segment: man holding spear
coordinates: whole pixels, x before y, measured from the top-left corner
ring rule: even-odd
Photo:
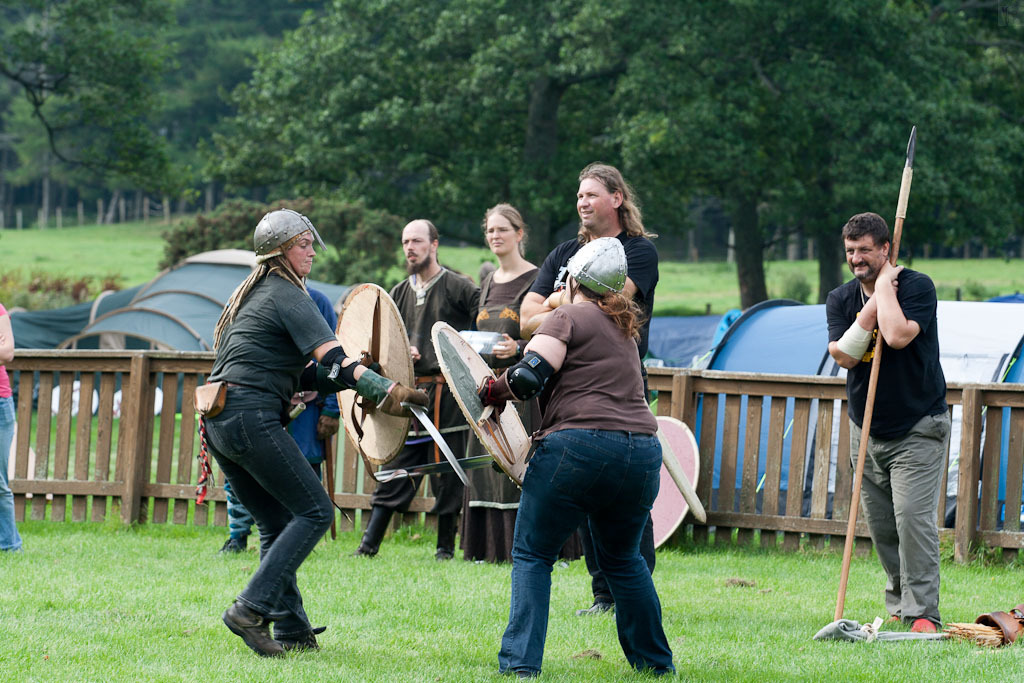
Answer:
[[[856,468],[857,454],[864,453],[862,503],[870,533],[887,578],[885,596],[888,613],[909,624],[913,632],[935,632],[939,624],[939,545],[936,519],[939,488],[950,431],[950,420],[945,399],[946,385],[940,364],[936,314],[937,296],[930,277],[890,262],[890,231],[884,219],[875,213],[862,213],[851,217],[842,230],[847,263],[855,278],[829,293],[826,305],[830,355],[846,370],[851,456]],[[870,365],[882,339],[888,347],[872,381]],[[866,449],[861,443],[862,426],[868,428]]]

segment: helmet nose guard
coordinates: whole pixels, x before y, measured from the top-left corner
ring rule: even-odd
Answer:
[[[255,255],[264,256],[272,252],[290,239],[307,231],[311,231],[321,249],[326,250],[326,246],[310,220],[305,216],[291,209],[279,209],[265,214],[255,228],[253,239]]]
[[[599,294],[623,291],[627,274],[627,264],[624,249],[620,241],[616,238],[605,237],[593,240],[582,246],[570,259],[567,265],[569,274],[580,284]]]

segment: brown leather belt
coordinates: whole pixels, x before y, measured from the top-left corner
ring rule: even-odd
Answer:
[[[442,387],[446,382],[443,374],[415,377],[415,385],[428,384],[432,383],[435,385],[433,401],[434,409],[433,421],[436,428],[440,431],[440,412]],[[434,447],[434,463],[442,462],[439,447],[435,442]]]

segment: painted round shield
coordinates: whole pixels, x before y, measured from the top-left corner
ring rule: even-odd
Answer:
[[[484,408],[477,395],[477,388],[485,377],[495,375],[485,361],[461,335],[449,324],[439,321],[431,328],[431,336],[441,370],[447,381],[447,385],[475,434],[498,465],[517,485],[521,485],[527,466],[526,460],[530,450],[530,438],[516,410],[508,405],[496,420],[486,417],[493,414],[492,410]]]
[[[669,539],[691,509],[664,462],[661,468],[660,488],[651,513],[653,522],[655,547],[659,547]],[[694,436],[686,424],[675,418],[664,416],[658,416],[659,434],[663,452],[663,460],[673,457],[691,484],[696,486],[699,469],[699,452]]]
[[[381,374],[408,387],[414,387],[414,371],[409,349],[408,333],[395,303],[384,289],[374,284],[368,283],[354,287],[343,304],[338,322],[337,337],[347,356],[358,359],[362,353],[368,353],[382,366]],[[338,397],[346,432],[350,439],[361,448],[370,462],[380,466],[393,459],[403,447],[410,424],[410,418],[387,415],[374,409],[365,412],[357,403],[358,397],[354,391],[342,391]]]

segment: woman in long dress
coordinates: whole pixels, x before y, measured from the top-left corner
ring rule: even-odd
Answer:
[[[526,342],[520,339],[519,306],[537,276],[538,269],[522,255],[528,229],[521,215],[512,205],[502,203],[491,207],[485,214],[483,229],[487,245],[498,260],[499,267],[481,280],[480,304],[476,324],[477,330],[501,333],[502,341],[494,345],[493,353],[484,354],[483,358],[498,373],[518,360]],[[497,562],[510,562],[513,532],[519,500],[519,489],[507,476],[488,468],[468,471],[472,483],[466,490],[461,543],[465,560]],[[540,419],[535,400],[518,405],[519,411],[528,432]],[[484,454],[485,450],[477,439],[470,442],[470,455]]]

